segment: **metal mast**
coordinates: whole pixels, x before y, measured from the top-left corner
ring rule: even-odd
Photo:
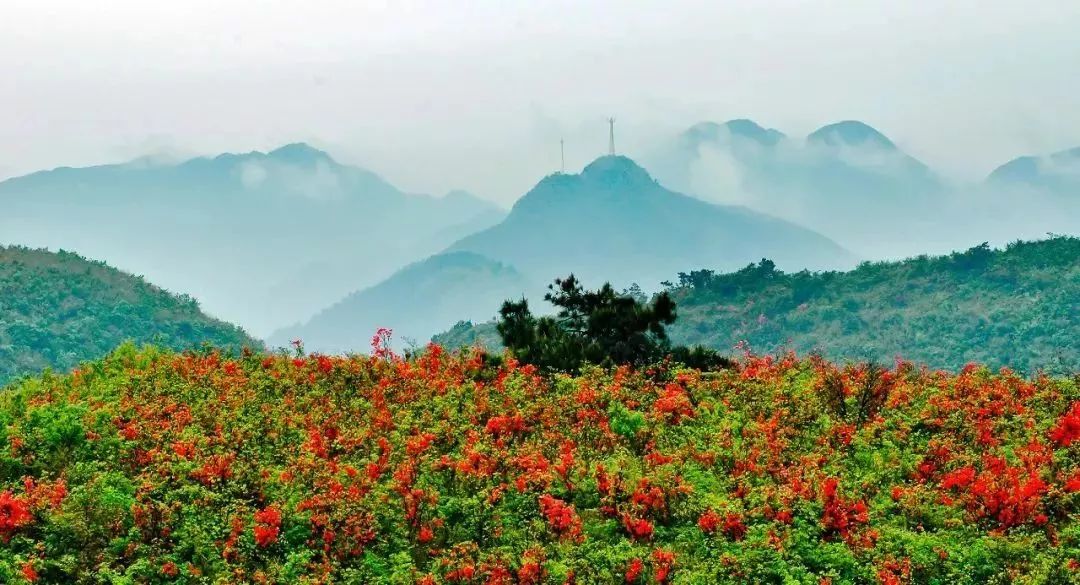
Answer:
[[[561,160],[560,173],[565,174],[565,156],[564,139],[560,139],[560,154]]]
[[[608,118],[609,128],[609,155],[615,155],[615,146],[614,129],[615,117]]]

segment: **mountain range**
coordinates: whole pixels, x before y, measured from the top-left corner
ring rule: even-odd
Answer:
[[[1075,233],[1080,221],[1080,200],[1076,180],[1080,148],[1047,156],[1024,156],[1001,166],[980,184],[959,186],[945,179],[878,130],[859,121],[838,121],[799,139],[744,118],[723,123],[700,122],[643,157],[647,168],[624,156],[601,156],[577,174],[556,173],[542,179],[508,211],[460,190],[438,197],[403,192],[372,172],[337,162],[328,153],[300,143],[269,151],[217,155],[168,165],[148,159],[88,168],[58,168],[0,182],[0,242],[77,251],[148,278],[162,287],[196,296],[209,314],[235,322],[278,345],[300,336],[312,348],[364,350],[375,326],[395,328],[400,337],[420,341],[462,319],[486,320],[497,307],[497,297],[538,296],[546,282],[573,272],[589,283],[640,284],[648,293],[682,269],[730,270],[766,257],[786,271],[848,269],[860,261],[956,250],[985,239],[998,243],[1056,233]]]
[[[545,178],[518,200],[502,222],[452,243],[445,253],[408,267],[377,286],[351,296],[315,317],[309,323],[272,336],[271,345],[279,345],[296,336],[319,349],[354,351],[364,349],[374,326],[392,326],[406,336],[423,341],[461,319],[492,317],[502,300],[525,296],[539,301],[543,284],[572,272],[593,281],[605,280],[627,286],[636,281],[651,289],[673,274],[672,266],[702,266],[727,270],[768,255],[791,269],[851,267],[858,259],[819,233],[741,207],[716,205],[664,189],[642,168],[624,156],[605,156],[591,163],[579,174],[556,173]]]
[[[158,164],[145,160],[87,168],[60,168],[0,182],[0,243],[71,249],[149,278],[160,285],[197,296],[210,313],[242,324],[262,336],[282,325],[302,320],[358,288],[378,282],[405,264],[439,251],[461,236],[499,221],[504,212],[495,205],[459,191],[440,197],[404,193],[370,171],[338,163],[326,153],[303,144],[291,144],[267,153],[227,154],[172,164]]]
[[[798,139],[743,118],[720,124],[709,122],[696,124],[666,144],[659,145],[644,160],[662,184],[709,201],[742,204],[762,212],[802,224],[824,234],[865,258],[900,258],[921,253],[944,253],[986,238],[1001,244],[1019,238],[1037,238],[1049,232],[1069,233],[1080,219],[1080,194],[1076,150],[1045,157],[1025,157],[1004,165],[980,183],[966,184],[948,180],[874,128],[860,121],[843,121],[825,126]],[[1023,194],[1001,188],[1004,183],[1025,185]]]

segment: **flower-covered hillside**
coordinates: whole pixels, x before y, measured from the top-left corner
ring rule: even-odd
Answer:
[[[901,364],[886,370],[864,366],[839,367],[813,359],[745,357],[725,372],[589,370],[580,377],[540,378],[528,367],[495,363],[479,354],[450,355],[434,347],[408,361],[379,350],[374,356],[180,354],[128,346],[67,376],[27,380],[0,393],[0,581],[8,583],[549,583],[902,583],[1071,582],[1080,574],[1080,397],[1075,379],[1022,378],[971,366],[955,376]]]

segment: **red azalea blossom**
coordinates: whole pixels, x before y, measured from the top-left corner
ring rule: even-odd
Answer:
[[[708,510],[699,517],[698,524],[699,528],[706,534],[712,534],[716,532],[722,522],[722,518],[712,510]]]
[[[271,506],[259,511],[254,514],[255,525],[253,529],[256,542],[259,547],[267,547],[276,542],[280,532],[280,527],[282,519],[280,511],[275,507]]]
[[[545,517],[550,528],[559,535],[575,540],[580,539],[582,532],[582,523],[573,506],[548,494],[543,494],[539,499],[540,511]]]
[[[29,582],[33,583],[38,580],[39,576],[34,567],[32,562],[26,562],[22,564],[20,571],[24,579],[25,579]]]
[[[647,540],[651,538],[653,534],[653,524],[647,520],[632,517],[628,515],[623,515],[623,525],[627,532],[636,540]]]
[[[630,563],[625,573],[624,580],[627,583],[637,583],[644,571],[644,564],[640,559],[634,558]]]
[[[6,543],[18,529],[29,524],[33,519],[28,503],[25,499],[14,496],[11,491],[0,492],[0,539]]]
[[[652,555],[654,566],[654,580],[659,583],[665,583],[673,572],[675,563],[675,553],[673,552],[660,549],[655,549]]]
[[[1056,444],[1061,447],[1068,447],[1075,441],[1080,438],[1080,402],[1074,402],[1068,412],[1059,418],[1055,426],[1050,432],[1050,439]]]

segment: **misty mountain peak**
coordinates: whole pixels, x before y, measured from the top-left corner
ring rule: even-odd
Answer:
[[[583,179],[615,186],[649,184],[654,182],[652,178],[647,171],[631,159],[621,155],[607,155],[597,159],[585,167],[580,175]]]
[[[713,122],[703,122],[696,124],[685,132],[684,138],[695,144],[706,142],[719,142],[728,137],[737,137],[747,139],[765,146],[773,146],[786,137],[783,133],[774,129],[766,129],[752,120],[746,119],[734,119],[721,124]]]
[[[1051,154],[1047,156],[1025,156],[1014,159],[1000,166],[991,173],[987,180],[993,183],[1027,183],[1037,186],[1041,185],[1055,190],[1062,189],[1075,192],[1077,178],[1080,178],[1080,146]]]
[[[851,146],[875,146],[883,149],[896,150],[895,144],[874,128],[860,121],[848,120],[824,126],[811,134],[807,138],[807,142],[811,144],[820,144],[832,147]]]
[[[305,166],[317,164],[318,162],[330,163],[334,162],[328,153],[313,147],[305,143],[291,143],[273,150],[267,154],[268,158],[284,163]]]
[[[724,127],[733,135],[751,139],[765,145],[774,145],[786,136],[782,133],[774,129],[766,129],[750,119],[735,119],[725,122]]]

